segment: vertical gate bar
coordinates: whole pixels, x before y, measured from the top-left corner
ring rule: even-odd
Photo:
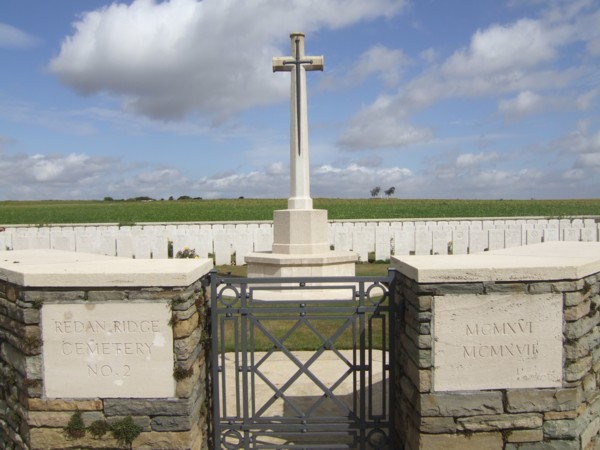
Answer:
[[[250,356],[251,360],[250,362],[252,370],[250,375],[251,377],[251,416],[255,418],[256,412],[256,377],[254,367],[255,369],[255,350],[256,352],[255,343],[255,327],[253,319],[250,323]]]
[[[218,332],[219,328],[218,324],[217,303],[217,282],[216,271],[212,270],[209,275],[211,288],[211,333],[211,374],[213,387],[212,390],[213,415],[212,419],[213,427],[213,446],[216,450],[221,448],[220,410],[219,405],[219,391],[218,368]]]
[[[369,367],[368,372],[368,391],[369,395],[368,400],[368,418],[372,420],[373,414],[373,361],[373,316],[370,312],[367,322],[368,332],[368,363]]]
[[[244,435],[245,448],[249,448],[250,442],[249,414],[248,401],[248,362],[247,358],[248,348],[247,330],[248,314],[252,314],[248,310],[246,292],[247,286],[247,282],[240,282],[240,290],[241,302],[240,306],[243,312],[240,314],[241,322],[242,357],[242,378],[243,400],[243,413]]]
[[[220,372],[221,384],[220,413],[223,417],[227,417],[227,411],[226,392],[227,388],[226,377],[225,340],[225,330],[226,324],[228,320],[223,317],[219,319],[219,328],[220,332],[219,337],[219,352],[217,355],[217,363],[220,359]]]
[[[397,302],[401,300],[396,295],[396,289],[397,271],[393,268],[388,269],[388,276],[389,282],[388,287],[389,319],[389,367],[388,372],[389,388],[389,393],[388,430],[388,441],[392,443],[392,425],[394,422],[395,406],[396,400],[395,396],[396,388],[396,361],[400,361],[396,353],[396,320],[401,317],[401,307]]]
[[[386,368],[388,360],[390,356],[387,350],[387,341],[386,337],[387,331],[387,325],[386,316],[382,314],[382,351],[381,349],[382,357],[382,394],[381,398],[382,404],[381,412],[384,418],[386,417],[387,405],[388,401],[387,396],[387,385],[390,381],[388,371]],[[390,313],[388,309],[388,322]]]
[[[237,369],[239,366],[239,331],[238,318],[234,317],[229,319],[233,324],[234,358],[234,367],[233,371],[235,386],[235,394],[236,402],[235,413],[236,417],[240,417],[240,382],[239,373]],[[226,406],[226,392],[227,388],[224,382],[223,391],[224,389],[224,396],[225,408]],[[223,339],[223,349],[224,361],[226,354],[225,339]],[[225,328],[223,328],[223,333],[225,336]],[[224,362],[223,367],[225,367],[225,362]],[[227,378],[224,375],[224,380]]]
[[[366,434],[365,425],[365,417],[366,413],[365,402],[365,390],[366,386],[365,379],[365,317],[364,309],[365,303],[365,282],[360,282],[359,311],[360,341],[360,348],[359,352],[360,356],[360,372],[359,376],[360,380],[360,404],[359,408],[360,438],[360,448],[361,450],[365,449]]]

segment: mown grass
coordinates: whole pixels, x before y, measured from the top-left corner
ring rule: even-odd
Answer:
[[[271,220],[273,210],[287,208],[286,199],[228,199],[220,200],[127,201],[0,201],[0,224],[120,223],[127,224],[147,222],[238,221]],[[328,210],[329,219],[341,219],[448,218],[455,217],[510,217],[523,216],[566,217],[584,215],[600,215],[600,199],[544,200],[439,200],[381,199],[314,199],[314,208]]]
[[[261,324],[268,332],[264,332],[255,326],[252,340],[256,351],[267,351],[274,347],[273,341],[267,336],[269,334],[281,340],[296,323],[298,315],[284,317],[276,311],[254,314],[261,316]],[[307,325],[303,324],[285,340],[284,344],[291,350],[316,350],[324,343]],[[308,320],[318,331],[324,337],[328,339],[343,325],[346,319],[345,317],[330,319],[318,318],[324,314],[312,314]],[[390,264],[379,262],[367,264],[360,263],[356,265],[356,276],[386,276]],[[334,344],[337,349],[352,349],[356,340],[360,339],[360,333],[354,334],[352,328],[348,328],[337,338]],[[246,277],[246,266],[236,266],[225,265],[217,266],[218,276]],[[372,328],[371,342],[374,348],[381,348],[384,331],[380,320],[374,320]],[[225,323],[225,351],[232,351],[235,347],[235,335],[232,321]],[[368,333],[365,333],[365,339],[369,339]],[[241,328],[238,328],[238,333],[241,333]],[[249,332],[246,338],[250,339]],[[238,334],[238,340],[242,335]]]

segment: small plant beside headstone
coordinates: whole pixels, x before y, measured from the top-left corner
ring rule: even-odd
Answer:
[[[184,249],[180,250],[176,253],[175,258],[183,259],[188,258],[195,259],[200,257],[196,254],[196,253],[195,249],[191,249],[186,247]]]

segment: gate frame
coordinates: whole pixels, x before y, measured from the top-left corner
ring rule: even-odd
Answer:
[[[249,366],[248,357],[251,351],[247,342],[247,325],[242,319],[241,330],[242,344],[236,344],[236,351],[241,353],[242,366],[236,366],[236,381],[240,372],[243,379],[242,385],[243,397],[241,406],[239,396],[236,402],[236,419],[240,421],[240,447],[227,447],[222,442],[224,429],[230,429],[234,423],[221,416],[221,399],[226,396],[220,387],[222,367],[219,359],[220,317],[233,317],[234,312],[241,319],[253,316],[252,302],[259,302],[263,306],[257,311],[270,311],[264,305],[270,302],[275,306],[288,304],[299,310],[308,303],[313,306],[320,303],[330,305],[336,301],[327,299],[261,300],[253,299],[253,290],[268,291],[293,291],[313,289],[323,291],[338,289],[352,289],[353,295],[341,300],[346,308],[351,310],[354,301],[354,311],[346,317],[358,316],[360,342],[353,347],[354,356],[359,353],[359,359],[353,367],[353,373],[337,380],[333,389],[320,387],[327,394],[336,389],[337,383],[351,375],[355,379],[353,389],[354,403],[359,396],[359,411],[350,410],[355,414],[355,418],[339,423],[347,426],[346,435],[352,437],[352,429],[359,431],[353,435],[359,449],[365,449],[372,434],[378,431],[384,435],[389,446],[393,439],[392,425],[394,418],[394,398],[396,366],[395,330],[399,307],[395,290],[396,270],[389,267],[387,276],[318,277],[256,278],[221,276],[214,270],[209,274],[211,290],[210,314],[211,318],[211,340],[212,426],[213,448],[283,448],[278,444],[252,446],[251,436],[253,432],[248,425],[244,431],[244,426],[255,422],[249,412],[249,403],[253,400],[249,394],[248,374],[253,367]],[[367,412],[365,389],[371,385],[371,370],[365,354],[373,348],[365,346],[368,338],[365,334],[372,330],[367,320],[374,316],[378,317],[387,311],[387,326],[384,318],[382,324],[382,354],[387,350],[387,360],[384,359],[382,378],[384,382],[382,413],[378,421],[368,420],[372,416],[371,403]],[[289,437],[296,435],[309,435],[307,422],[296,417],[294,427],[275,426]],[[222,293],[228,289],[236,294],[236,301],[219,306]],[[334,337],[333,342],[340,336],[336,333],[344,330],[342,325],[331,337],[318,335],[322,343],[313,355],[320,354],[328,347],[322,338]],[[374,304],[369,295],[374,286],[379,286],[384,292],[383,298]],[[307,361],[292,378],[290,385],[302,374],[314,378]],[[271,352],[277,347],[290,357],[291,351],[274,336],[266,336],[276,344]],[[296,444],[285,448],[350,448],[347,444],[339,447]],[[326,422],[324,429],[331,430],[332,422]],[[291,331],[301,319],[290,327]],[[336,309],[324,305],[324,309]],[[360,427],[351,427],[358,422]],[[241,301],[239,307],[232,306]],[[366,304],[371,299],[371,305]],[[360,381],[357,387],[357,377]]]

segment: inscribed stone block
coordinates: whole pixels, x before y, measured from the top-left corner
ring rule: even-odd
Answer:
[[[559,387],[562,381],[562,295],[553,293],[532,295],[492,293],[484,296],[471,294],[434,296],[433,311],[434,361],[433,386],[435,391],[468,390],[510,388]]]
[[[261,224],[258,229],[254,233],[254,251],[259,252],[269,251],[272,249],[273,241],[273,230],[271,225],[267,224]],[[213,246],[214,244],[214,237],[213,239]]]
[[[45,396],[51,398],[126,398],[173,397],[175,390],[175,381],[173,377],[173,337],[170,325],[171,311],[169,302],[145,302],[141,303],[126,303],[46,304],[42,306],[42,329]]]

